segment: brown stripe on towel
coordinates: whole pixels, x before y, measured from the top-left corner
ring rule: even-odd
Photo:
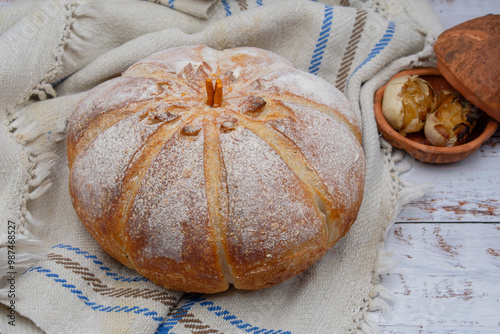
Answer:
[[[189,329],[194,334],[201,334],[222,333],[217,330],[212,328],[208,325],[204,324],[201,320],[195,317],[192,313],[188,312],[180,307],[174,307],[169,313],[167,317],[175,316],[177,322],[183,324],[185,328]]]
[[[346,7],[350,6],[349,0],[341,0],[340,3],[341,6],[345,6]]]
[[[248,5],[246,0],[237,0],[237,2],[241,11],[246,10],[248,9]]]
[[[93,290],[101,295],[105,296],[119,298],[117,297],[151,299],[149,300],[157,301],[168,306],[174,306],[177,302],[177,298],[170,296],[167,292],[148,289],[126,288],[116,288],[110,287],[105,284],[92,273],[89,268],[83,266],[69,258],[65,258],[61,255],[53,253],[48,254],[49,259],[78,275],[90,285]]]
[[[357,46],[361,37],[366,22],[367,14],[366,10],[357,10],[356,14],[355,21],[351,35],[346,50],[342,59],[339,71],[337,76],[336,87],[338,89],[345,94],[345,87],[349,72],[350,72],[351,66],[355,56]]]

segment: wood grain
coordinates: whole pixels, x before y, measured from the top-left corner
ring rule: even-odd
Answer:
[[[420,199],[405,206],[398,217],[398,222],[412,222],[416,221],[435,222],[499,222],[500,212],[500,137],[496,135],[482,145],[480,149],[469,157],[456,163],[441,165],[428,164],[415,161],[414,167],[408,172],[402,175],[403,180],[411,184],[420,184],[427,183],[433,185],[433,191]]]
[[[500,14],[500,1],[496,0],[429,0],[430,5],[432,6],[438,16],[442,21],[445,28],[449,28],[463,22],[475,17],[478,17],[490,14]]]
[[[382,276],[382,284],[395,294],[396,300],[390,319],[379,318],[385,333],[500,333],[500,288],[498,283],[500,266],[500,223],[484,224],[451,224],[421,223],[415,224],[405,223],[393,225],[387,238],[388,250],[393,251],[399,263],[390,273]]]

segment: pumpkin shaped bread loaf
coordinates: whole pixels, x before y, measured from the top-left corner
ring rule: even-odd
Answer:
[[[67,151],[70,174],[69,187],[75,211],[84,225],[105,251],[119,261],[160,285],[182,291],[213,293],[227,290],[230,284],[239,289],[259,289],[279,283],[309,268],[340,238],[345,235],[356,218],[363,197],[365,161],[358,121],[347,100],[339,91],[322,79],[294,68],[288,61],[269,51],[246,47],[218,51],[202,45],[169,49],[150,56],[133,65],[121,76],[103,83],[91,90],[75,109],[68,124]]]

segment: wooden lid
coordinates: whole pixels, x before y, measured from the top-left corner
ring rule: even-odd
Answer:
[[[437,57],[437,67],[448,82],[468,100],[496,120],[500,122],[500,19],[500,15],[489,15],[470,20],[444,31],[438,38],[434,46],[434,50]]]

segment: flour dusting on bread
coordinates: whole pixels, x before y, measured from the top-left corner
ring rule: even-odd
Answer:
[[[279,283],[309,268],[340,238],[346,234],[357,215],[363,195],[365,163],[358,120],[346,98],[329,83],[313,75],[294,69],[290,62],[269,51],[246,47],[219,51],[203,46],[185,46],[156,53],[134,64],[122,76],[95,87],[76,108],[68,127],[68,159],[71,170],[70,189],[75,210],[87,229],[108,253],[158,284],[177,290],[212,293],[226,290],[231,284],[240,289],[259,289]]]

